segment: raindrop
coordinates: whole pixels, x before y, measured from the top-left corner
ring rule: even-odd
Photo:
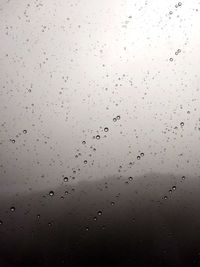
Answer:
[[[144,155],[143,151],[141,154],[140,152],[140,156],[143,157]]]
[[[164,196],[164,199],[167,200],[169,198],[166,196]]]
[[[96,139],[99,140],[100,139],[100,135],[96,135]]]
[[[109,130],[108,127],[105,127],[104,130],[106,132],[110,131]]]
[[[184,126],[184,122],[182,122],[180,124],[182,128]]]
[[[98,215],[101,216],[102,215],[102,211],[98,211]]]
[[[82,144],[85,145],[86,143],[86,141],[82,141]]]
[[[64,177],[63,181],[64,179],[64,182],[68,182],[68,177]]]
[[[15,207],[11,207],[10,210],[12,212],[16,211],[15,210]]]
[[[176,186],[173,186],[172,189],[173,190],[175,191],[176,190]]]
[[[129,177],[129,181],[132,181],[133,179],[133,177]]]
[[[23,130],[23,133],[26,134],[27,132],[27,130]]]
[[[49,194],[50,196],[54,196],[54,191],[50,191]]]
[[[186,179],[185,178],[185,176],[182,176],[182,180]]]
[[[173,60],[173,58],[168,59],[172,62]]]
[[[139,156],[137,156],[137,158],[139,161],[141,157]]]
[[[87,160],[84,160],[84,164],[87,164]]]
[[[116,122],[118,120],[115,118],[113,118],[113,121]]]
[[[119,119],[121,118],[118,114],[117,119],[117,120],[121,120]]]
[[[111,205],[114,206],[115,204],[115,202],[111,202]]]
[[[181,6],[183,4],[180,2],[179,1],[178,6]]]
[[[97,217],[94,217],[93,220],[96,221],[97,221]]]

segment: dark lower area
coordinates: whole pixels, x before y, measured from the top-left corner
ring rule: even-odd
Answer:
[[[1,199],[2,206],[1,219],[3,223],[0,227],[0,267],[33,267],[64,266],[68,267],[119,266],[138,266],[189,267],[200,266],[200,212],[199,181],[188,179],[182,181],[180,177],[151,174],[128,182],[126,178],[110,178],[95,182],[84,182],[75,186],[69,185],[56,189],[53,197],[48,196],[48,192],[13,197],[12,199]],[[16,211],[10,212],[9,207],[15,205]],[[176,189],[172,192],[168,191],[176,184]],[[69,194],[64,194],[67,189]]]

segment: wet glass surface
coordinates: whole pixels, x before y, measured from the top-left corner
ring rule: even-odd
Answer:
[[[200,192],[200,97],[199,92],[200,48],[200,29],[199,2],[194,0],[180,2],[176,1],[88,0],[50,0],[46,1],[42,0],[0,0],[0,188],[0,267],[73,266],[123,266],[178,266],[189,267],[200,266]]]

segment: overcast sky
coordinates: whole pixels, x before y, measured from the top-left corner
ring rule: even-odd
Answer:
[[[200,31],[199,1],[189,0],[181,2],[169,0],[152,1],[92,0],[66,1],[62,0],[34,1],[24,1],[0,0],[0,118],[1,122],[0,135],[0,168],[1,174],[0,183],[2,192],[32,191],[61,186],[66,175],[70,182],[100,179],[111,175],[139,175],[151,172],[198,175],[200,165],[200,99],[199,95]]]

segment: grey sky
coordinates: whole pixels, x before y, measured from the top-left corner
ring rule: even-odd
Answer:
[[[34,190],[60,186],[63,182],[63,176],[68,176],[71,182],[83,180],[100,179],[104,176],[117,175],[119,170],[121,175],[139,175],[150,172],[198,174],[200,153],[199,145],[200,127],[199,69],[200,21],[198,1],[184,1],[177,7],[179,1],[127,1],[111,0],[91,1],[87,0],[73,1],[4,1],[0,0],[0,73],[1,77],[0,106],[1,121],[0,138],[1,177],[0,184],[3,192],[23,190],[27,191],[30,186]],[[100,134],[99,140],[92,137]],[[109,128],[108,132],[103,131],[105,127]],[[113,121],[119,115],[120,120]],[[136,159],[143,152],[143,157]]]

